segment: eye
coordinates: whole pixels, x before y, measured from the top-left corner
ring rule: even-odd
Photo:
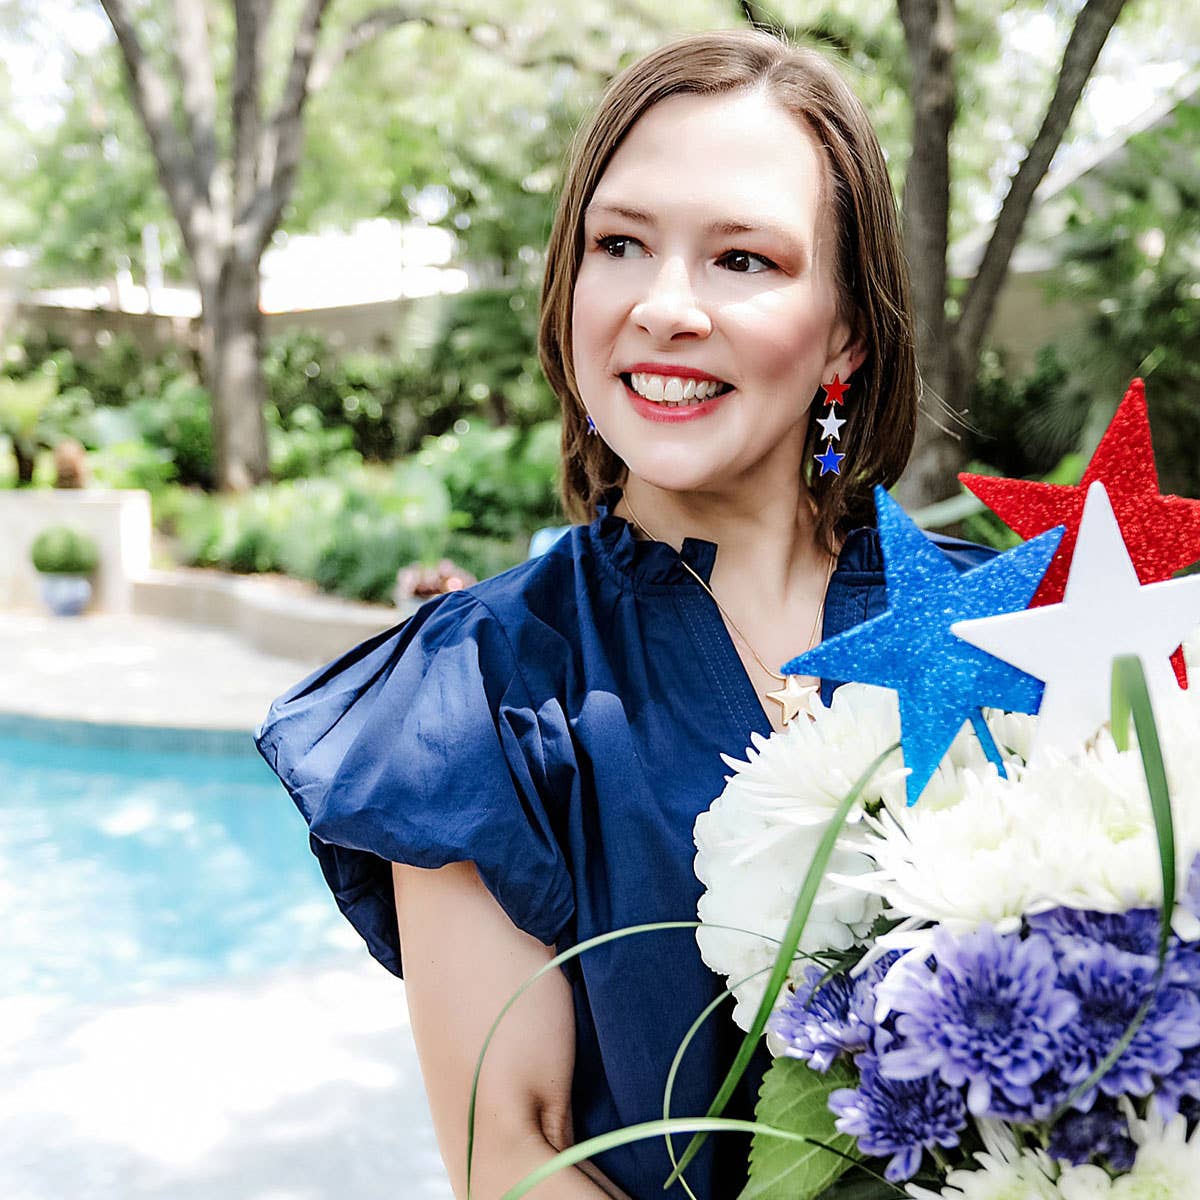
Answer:
[[[594,238],[594,244],[605,251],[610,257],[617,258],[627,257],[624,253],[618,251],[618,246],[622,252],[626,245],[641,246],[637,239],[624,235],[602,235]]]
[[[739,250],[729,250],[716,261],[729,261],[730,265],[729,269],[737,273],[759,273],[763,270],[769,270],[776,269],[776,265],[770,260],[762,256]],[[762,264],[760,270],[752,270],[749,266],[735,265],[744,263],[748,264],[752,261]]]

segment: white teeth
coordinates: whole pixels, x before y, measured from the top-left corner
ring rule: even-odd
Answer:
[[[697,381],[689,377],[686,381],[678,377],[669,377],[646,373],[631,373],[630,380],[633,390],[647,399],[672,407],[690,403],[698,403],[716,394],[723,385],[713,380]]]

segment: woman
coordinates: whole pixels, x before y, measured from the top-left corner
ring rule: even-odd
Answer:
[[[310,824],[314,849],[341,907],[383,965],[404,977],[436,1133],[457,1196],[465,1196],[466,1114],[473,1069],[486,1031],[507,998],[558,951],[611,929],[653,921],[694,920],[701,886],[692,873],[694,819],[723,788],[722,752],[740,754],[754,730],[767,735],[795,712],[795,697],[771,668],[884,606],[878,539],[866,520],[871,486],[895,482],[912,444],[918,390],[905,268],[887,167],[864,110],[825,60],[759,33],[722,31],[691,36],[652,53],[615,80],[574,148],[548,249],[540,348],[545,373],[562,402],[564,494],[570,513],[585,519],[544,555],[483,583],[442,598],[303,681],[275,702],[256,739]],[[721,986],[702,963],[689,929],[633,936],[589,952],[539,981],[503,1021],[482,1072],[471,1191],[491,1200],[569,1143],[661,1115],[664,1081],[677,1044]],[[656,1196],[671,1167],[662,1141],[622,1147],[553,1177],[534,1194],[566,1200]],[[675,1084],[672,1115],[703,1115],[739,1041],[723,1009],[692,1043]],[[703,1200],[732,1199],[745,1183],[746,1139],[711,1137],[686,1176]],[[726,1115],[750,1116],[767,1057],[761,1051]],[[962,544],[947,548],[965,568],[977,555]]]

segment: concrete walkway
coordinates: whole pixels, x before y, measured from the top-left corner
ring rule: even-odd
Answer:
[[[69,618],[27,613],[0,613],[0,712],[105,723],[253,731],[274,697],[322,663],[319,658],[297,659],[274,657],[260,652],[230,631],[137,614],[85,614]]]
[[[427,1200],[453,1200],[433,1136],[407,1016],[403,984],[361,951],[340,959],[207,986],[182,988],[153,1000],[115,1005],[55,1003],[35,994],[0,998],[0,1195],[6,1200]],[[73,721],[251,731],[276,695],[321,664],[316,660],[275,658],[255,651],[234,633],[142,615],[97,614],[61,619],[30,613],[0,613],[0,713]],[[37,903],[37,890],[28,879],[9,894],[17,920],[19,904]]]

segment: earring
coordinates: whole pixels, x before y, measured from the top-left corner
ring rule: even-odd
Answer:
[[[825,450],[820,454],[813,456],[820,465],[820,478],[829,473],[840,475],[842,463],[846,456],[835,451],[832,444],[840,439],[840,429],[847,421],[837,417],[832,407],[844,405],[844,395],[849,385],[840,381],[839,375],[835,374],[831,383],[821,385],[826,394],[825,404],[830,406],[825,416],[816,420],[827,443]]]
[[[586,419],[589,436],[597,434],[598,430],[594,421],[589,413]]]

